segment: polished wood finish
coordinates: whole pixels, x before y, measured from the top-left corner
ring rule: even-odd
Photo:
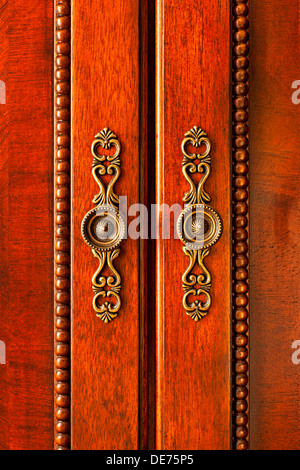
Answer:
[[[32,3],[25,0],[0,1],[0,79],[6,84],[6,104],[0,104],[1,162],[0,170],[1,190],[0,214],[1,226],[1,243],[0,247],[1,267],[1,321],[0,340],[5,342],[7,350],[7,364],[0,364],[0,449],[53,449],[53,248],[53,110],[52,87],[53,63],[53,4],[47,0]]]
[[[1,293],[0,348],[6,346],[6,365],[0,349],[0,449],[192,449],[300,449],[299,439],[300,365],[292,363],[292,343],[300,339],[300,319],[298,309],[300,265],[299,104],[292,103],[293,83],[299,79],[299,10],[297,2],[245,0],[125,0],[40,0],[34,3],[23,0],[0,0],[0,173]],[[81,223],[98,189],[91,172],[93,157],[90,148],[96,134],[105,127],[112,129],[121,141],[121,175],[116,184],[116,193],[128,197],[128,207],[135,203],[180,204],[189,186],[182,173],[182,142],[185,133],[195,126],[203,128],[211,142],[211,173],[205,187],[212,199],[209,204],[222,216],[223,234],[204,261],[212,276],[210,292],[213,301],[208,314],[197,323],[187,316],[183,304],[182,276],[188,265],[180,240],[173,237],[176,220],[171,219],[171,238],[167,240],[123,240],[116,266],[120,274],[122,307],[115,321],[105,325],[96,315],[93,306],[92,276],[99,265],[81,236]],[[157,216],[161,230],[163,216]]]
[[[299,106],[292,103],[292,83],[299,78],[299,3],[276,0],[269,2],[251,0],[251,23],[251,69],[250,122],[251,150],[250,179],[251,189],[250,248],[251,275],[250,304],[251,308],[250,337],[251,352],[250,367],[250,449],[300,449],[299,427],[300,375],[300,366],[292,363],[292,342],[300,339],[299,291],[300,261],[300,189],[299,180],[300,168],[299,149],[300,145]]]
[[[89,0],[77,0],[72,6],[72,85],[72,232],[72,388],[71,393],[72,433],[72,449],[137,449],[139,445],[139,369],[140,359],[139,336],[139,241],[128,238],[122,242],[121,256],[115,262],[122,279],[122,308],[117,319],[107,325],[97,318],[92,306],[93,293],[91,287],[91,279],[98,265],[81,236],[81,222],[98,190],[91,174],[92,155],[90,148],[96,134],[107,126],[117,134],[122,146],[121,160],[122,174],[116,185],[117,194],[128,197],[128,207],[139,201],[139,187],[140,169],[139,164],[140,142],[139,87],[139,0],[120,2]]]
[[[182,204],[182,197],[189,187],[182,174],[181,142],[186,132],[196,124],[208,134],[212,144],[212,171],[206,187],[212,198],[213,207],[218,211],[223,221],[223,233],[221,238],[211,250],[207,264],[212,276],[212,305],[207,317],[196,323],[187,316],[182,305],[182,276],[188,264],[182,250],[182,241],[173,238],[174,224],[171,225],[171,239],[157,242],[157,449],[231,449],[231,216],[231,89],[231,10],[229,1],[191,1],[157,0],[157,57],[157,203],[171,206],[177,203]]]

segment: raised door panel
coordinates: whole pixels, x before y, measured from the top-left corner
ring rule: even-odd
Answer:
[[[53,72],[53,4],[47,0],[31,3],[25,0],[0,1],[0,79],[1,93],[0,116],[0,145],[1,153],[0,176],[1,183],[0,222],[1,242],[0,246],[1,306],[0,331],[1,353],[6,349],[6,355],[1,354],[0,375],[0,449],[53,449],[53,403],[54,399],[53,380],[53,142],[53,100],[52,96]]]
[[[100,320],[93,308],[92,278],[99,264],[82,237],[81,230],[82,219],[88,211],[94,207],[93,200],[99,189],[92,175],[93,156],[90,149],[96,134],[106,127],[115,133],[121,145],[120,162],[121,174],[115,186],[116,194],[127,197],[128,207],[139,202],[140,154],[141,147],[140,130],[139,2],[135,0],[120,2],[89,0],[78,0],[72,4],[72,29],[73,33],[72,48],[72,345],[72,449],[137,449],[139,445],[139,428],[140,320],[139,241],[129,237],[122,242],[119,256],[115,261],[115,266],[121,277],[121,290],[119,294],[122,304],[118,316],[107,324]]]
[[[299,2],[278,1],[266,2],[251,1],[251,119],[250,124],[251,146],[250,182],[251,205],[250,232],[251,246],[250,257],[251,265],[250,294],[251,319],[250,340],[251,349],[250,388],[250,414],[251,422],[250,449],[299,449],[299,434],[300,366],[292,361],[293,345],[300,337],[299,295],[300,227],[299,151],[300,139],[299,116],[300,106],[297,99],[292,100],[292,95],[296,93],[294,82],[299,79]]]

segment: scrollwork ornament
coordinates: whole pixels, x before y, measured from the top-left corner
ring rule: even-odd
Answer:
[[[92,249],[92,254],[99,260],[99,265],[97,270],[92,278],[92,287],[94,292],[93,307],[97,315],[104,323],[108,323],[118,316],[121,305],[121,299],[120,295],[121,287],[121,277],[114,265],[114,260],[120,255],[120,250],[119,246],[125,234],[125,224],[123,218],[118,209],[119,199],[118,195],[114,191],[114,186],[121,173],[120,160],[121,145],[116,135],[109,128],[104,128],[101,132],[96,135],[91,147],[91,151],[94,158],[92,166],[92,173],[95,180],[99,187],[99,193],[94,196],[93,203],[97,205],[87,213],[82,222],[81,232],[84,240]],[[115,147],[114,155],[101,154],[101,147],[106,150]],[[108,183],[104,184],[103,175],[111,177]],[[107,270],[110,274],[103,274]]]
[[[222,222],[218,213],[211,207],[206,204],[212,200],[204,187],[205,183],[211,172],[211,143],[206,134],[201,128],[195,126],[186,133],[181,146],[183,155],[182,172],[189,184],[189,191],[184,194],[183,200],[185,206],[178,220],[177,227],[178,234],[184,245],[183,252],[189,259],[189,265],[182,277],[184,294],[183,299],[183,307],[190,318],[197,322],[207,315],[212,302],[210,294],[211,284],[211,275],[204,263],[204,259],[209,255],[210,249],[220,238],[222,231]],[[188,153],[187,145],[197,148],[204,146],[204,151],[199,153]],[[201,175],[198,182],[192,177],[197,174]]]

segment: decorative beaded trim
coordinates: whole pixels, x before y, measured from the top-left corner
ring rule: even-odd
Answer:
[[[248,226],[249,210],[248,175],[249,169],[248,162],[249,158],[248,115],[249,48],[249,0],[233,0],[233,7],[233,439],[234,443],[233,447],[237,450],[246,450],[248,446],[248,323],[249,316],[248,305],[249,276],[248,271]]]
[[[55,0],[55,97],[55,134],[54,138],[55,146],[55,271],[55,363],[55,450],[68,450],[70,446],[70,172],[70,32],[70,0]]]

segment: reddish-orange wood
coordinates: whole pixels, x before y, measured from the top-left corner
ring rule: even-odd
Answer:
[[[250,391],[250,449],[299,449],[300,365],[292,363],[292,343],[300,338],[300,318],[298,306],[300,268],[299,105],[292,103],[292,83],[299,79],[299,10],[297,2],[245,0],[147,0],[105,1],[91,0],[40,0],[32,3],[24,0],[0,1],[0,182],[1,284],[0,347],[6,346],[6,364],[0,364],[0,449],[48,449],[59,448],[71,449],[214,449],[247,448],[248,387]],[[211,142],[211,173],[205,187],[223,221],[223,234],[204,261],[212,276],[212,305],[208,315],[198,323],[188,318],[182,305],[182,275],[189,264],[180,240],[173,238],[174,221],[171,225],[171,239],[154,241],[124,240],[116,266],[122,277],[122,306],[118,318],[104,325],[93,310],[92,277],[99,264],[80,235],[82,217],[94,206],[92,200],[98,189],[92,174],[91,144],[96,133],[107,126],[116,133],[121,143],[121,176],[116,185],[116,193],[128,197],[128,206],[137,203],[180,204],[189,186],[182,173],[181,143],[185,133],[196,124],[206,131]],[[251,7],[251,92],[248,96],[248,3]],[[70,123],[72,127],[71,189],[72,193],[72,268],[70,280]],[[250,294],[250,385],[247,384],[248,296]],[[250,240],[248,246],[248,140],[250,136]],[[53,108],[55,112],[55,195],[53,199]],[[72,312],[72,379],[69,374],[70,336],[70,308]],[[53,14],[56,18],[55,70],[53,66]],[[250,135],[247,126],[248,97],[251,108]],[[248,295],[248,257],[250,261],[251,289]],[[55,363],[53,359],[53,319],[55,324]],[[53,214],[55,218],[55,257],[53,243]],[[156,109],[156,178],[155,171],[155,105]],[[154,7],[156,11],[156,57],[155,53]],[[53,73],[55,77],[55,108],[53,107]],[[55,290],[53,283],[53,262],[55,258]],[[72,10],[72,32],[70,28],[70,6]],[[70,122],[70,95],[72,99],[72,113]]]
[[[53,3],[46,0],[32,3],[25,0],[9,0],[0,2],[0,80],[4,81],[6,88],[6,104],[0,104],[0,142],[1,154],[0,177],[1,182],[0,221],[1,240],[0,251],[1,300],[0,339],[5,342],[7,349],[7,365],[0,364],[0,449],[53,449],[53,253],[52,231],[53,223],[53,126],[52,121]]]
[[[300,165],[299,153],[300,141],[299,113],[300,105],[292,104],[292,83],[299,78],[299,3],[276,0],[269,2],[252,0],[250,30],[251,49],[250,128],[250,212],[251,216],[250,251],[250,390],[250,449],[300,449],[299,413],[300,391],[300,365],[292,364],[292,342],[300,339],[299,286],[300,267],[300,187],[299,183]]]
[[[182,173],[181,141],[188,130],[197,124],[206,131],[212,143],[212,171],[206,186],[212,198],[212,205],[221,215],[223,222],[223,235],[212,249],[206,263],[212,275],[212,306],[207,317],[196,323],[186,315],[182,305],[182,276],[188,265],[188,260],[182,250],[182,241],[173,239],[158,241],[157,267],[157,449],[229,449],[231,445],[231,213],[231,181],[230,177],[231,159],[231,10],[229,1],[185,1],[157,0],[157,203],[171,205],[182,202],[182,198],[189,186]]]
[[[106,126],[117,134],[122,146],[121,159],[121,175],[116,186],[117,193],[128,197],[128,206],[139,202],[139,179],[140,175],[139,158],[140,147],[139,112],[139,0],[120,2],[89,0],[80,0],[73,2],[72,15],[73,34],[72,51],[72,218],[72,373],[72,428],[71,436],[73,449],[138,449],[139,436],[139,240],[127,239],[122,242],[120,257],[115,261],[122,278],[122,306],[119,316],[109,324],[105,324],[97,317],[93,307],[92,277],[98,266],[90,248],[83,241],[80,230],[83,217],[94,206],[92,200],[98,189],[92,175],[92,156],[90,148],[96,134]]]

